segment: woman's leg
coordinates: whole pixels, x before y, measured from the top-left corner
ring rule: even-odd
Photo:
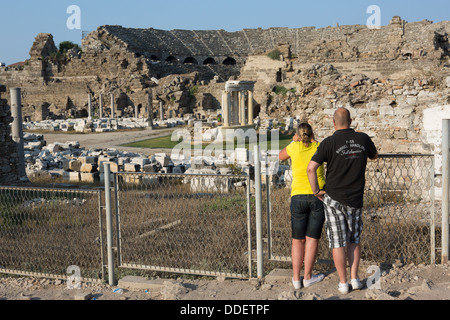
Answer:
[[[310,213],[308,219],[308,226],[306,234],[305,252],[304,263],[304,280],[310,280],[312,276],[312,272],[316,259],[318,252],[318,248],[325,220],[323,202],[313,196],[310,196]]]
[[[316,258],[318,249],[319,240],[314,238],[306,237],[305,247],[304,262],[304,279],[309,280],[311,279],[312,273]]]
[[[304,260],[305,248],[305,235],[308,217],[304,200],[304,196],[300,195],[296,195],[291,198],[291,204],[290,209],[291,213],[292,239],[292,245],[291,252],[293,272],[293,281],[300,281],[300,275]]]
[[[292,258],[293,276],[293,280],[296,281],[300,280],[300,275],[305,255],[305,240],[292,239]]]

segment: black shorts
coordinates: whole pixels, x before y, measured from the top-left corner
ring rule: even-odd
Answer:
[[[290,207],[291,213],[292,239],[303,240],[307,237],[320,240],[325,219],[323,202],[313,195],[296,195],[291,198],[291,203]]]

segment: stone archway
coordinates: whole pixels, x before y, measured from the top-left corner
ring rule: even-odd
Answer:
[[[178,59],[173,56],[169,56],[165,61],[170,64],[176,64],[178,63]]]
[[[155,63],[160,62],[160,58],[155,55],[151,55],[150,59],[151,61],[151,62]]]
[[[228,57],[223,61],[223,65],[236,65],[236,63],[237,63],[235,59],[230,57]]]
[[[204,60],[203,65],[217,64],[216,63],[216,62],[214,58],[210,57],[208,57],[208,58]]]
[[[198,65],[198,63],[196,59],[192,57],[188,57],[184,60],[183,64],[189,64]]]

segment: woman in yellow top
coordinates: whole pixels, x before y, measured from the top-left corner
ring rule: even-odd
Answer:
[[[293,275],[292,282],[295,289],[301,288],[301,284],[300,275],[303,262],[304,268],[303,286],[307,287],[322,280],[324,276],[323,274],[313,275],[312,271],[318,251],[318,245],[322,232],[323,225],[325,220],[323,202],[314,195],[309,182],[307,174],[307,167],[312,157],[319,146],[319,142],[315,141],[313,131],[311,127],[308,123],[301,123],[297,129],[292,142],[279,153],[279,160],[284,160],[291,159],[292,172],[291,201],[290,209],[291,213],[292,241],[292,259]],[[320,189],[323,189],[325,184],[324,169],[323,165],[317,169],[317,173]]]

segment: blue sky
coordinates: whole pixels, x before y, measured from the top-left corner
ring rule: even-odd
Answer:
[[[257,28],[284,27],[297,28],[311,26],[319,28],[329,26],[359,24],[364,25],[371,14],[366,13],[370,4],[379,6],[381,14],[381,25],[387,25],[393,16],[399,15],[409,23],[426,19],[436,22],[450,20],[450,1],[446,0],[369,0],[349,0],[345,1],[317,0],[313,1],[287,0],[280,1],[254,0],[227,0],[223,1],[205,0],[147,0],[110,1],[88,0],[44,0],[40,1],[22,0],[2,0],[0,6],[0,24],[1,36],[0,61],[9,64],[29,59],[29,51],[36,35],[41,32],[53,34],[56,45],[62,41],[69,40],[81,45],[82,31],[92,31],[105,24],[139,28],[152,28],[165,30],[180,29],[206,30],[223,29],[227,31],[236,31],[245,28]],[[67,21],[71,15],[67,13],[67,8],[72,5],[76,5],[80,8],[81,18],[81,29],[67,29]]]

